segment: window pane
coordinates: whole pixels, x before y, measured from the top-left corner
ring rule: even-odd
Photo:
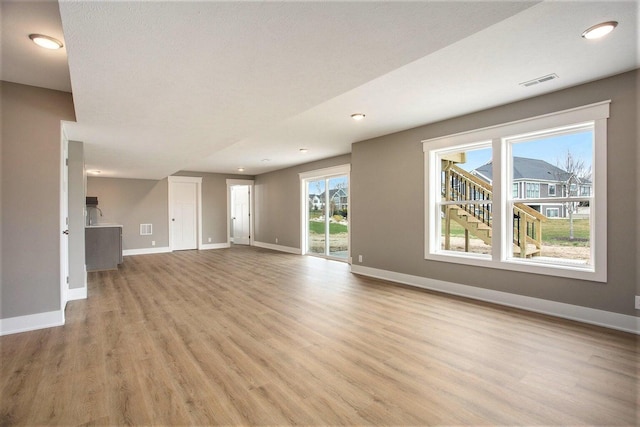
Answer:
[[[308,247],[306,252],[324,254],[325,252],[325,215],[326,205],[324,197],[325,191],[325,180],[309,181],[307,187],[308,201],[308,216],[309,220],[307,242]]]
[[[512,180],[521,180],[525,182],[525,196],[521,203],[512,204],[513,212],[511,257],[561,264],[572,263],[585,264],[591,261],[590,213],[589,202],[583,198],[591,196],[592,185],[593,130],[583,128],[576,132],[547,132],[541,137],[534,137],[511,143],[511,156]],[[530,202],[525,199],[541,199],[547,197],[558,198],[557,202],[544,201]]]
[[[349,253],[348,214],[348,180],[346,175],[328,179],[330,200],[329,209],[329,255],[341,258],[347,258]]]
[[[492,149],[485,145],[478,148],[457,152],[444,153],[439,156],[441,183],[441,193],[442,199],[440,225],[441,234],[440,239],[440,250],[490,255],[491,251],[492,221]]]
[[[512,182],[526,181],[525,198],[532,198],[545,197],[541,192],[541,188],[548,188],[547,196],[570,197],[583,197],[591,195],[592,181],[593,131],[588,129],[572,133],[560,133],[553,135],[511,143]]]
[[[546,208],[548,220],[537,224],[539,230],[533,230],[536,226],[534,222],[525,220],[525,215],[514,214],[514,240],[512,256],[517,258],[521,257],[522,238],[526,239],[526,257],[534,261],[550,262],[564,264],[566,263],[584,265],[591,263],[591,245],[589,208],[584,206],[569,206],[577,203],[565,203],[562,208]],[[564,209],[569,210],[568,218],[563,218],[558,215]],[[538,232],[540,230],[540,236],[537,242]],[[521,227],[526,227],[521,233]]]

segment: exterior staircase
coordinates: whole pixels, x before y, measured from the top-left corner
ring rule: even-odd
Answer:
[[[444,233],[444,250],[450,250],[451,220],[465,229],[465,251],[469,252],[471,235],[488,245],[492,244],[492,185],[456,166],[454,161],[442,160],[444,176],[442,193],[443,199],[443,213],[445,222]],[[540,255],[542,243],[541,223],[546,221],[546,217],[530,207],[521,203],[515,203],[513,210],[513,255],[521,257],[531,257]]]

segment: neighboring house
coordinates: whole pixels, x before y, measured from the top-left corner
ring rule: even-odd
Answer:
[[[333,189],[329,191],[330,203],[334,210],[346,210],[348,207],[348,195],[344,188],[339,188],[337,189]]]
[[[329,214],[332,215],[337,211],[342,211],[347,210],[348,206],[348,195],[344,188],[338,188],[336,189],[329,189],[330,210]],[[324,192],[321,196],[322,200],[326,197]]]
[[[513,185],[512,194],[514,198],[525,199],[547,199],[556,197],[579,196],[591,196],[592,182],[581,178],[543,160],[520,157],[514,157]],[[549,218],[560,217],[569,217],[569,206],[564,203],[533,203],[525,203]],[[492,162],[489,162],[470,172],[470,173],[492,184]],[[579,203],[575,203],[574,213]]]
[[[324,204],[322,199],[320,195],[313,194],[309,194],[309,209],[314,210],[318,210],[322,208]]]
[[[348,194],[344,188],[338,188],[329,190],[330,206],[332,210],[331,214],[336,211],[347,210],[348,208]],[[322,209],[325,205],[326,191],[318,195],[314,194],[309,194],[309,205],[310,209]]]

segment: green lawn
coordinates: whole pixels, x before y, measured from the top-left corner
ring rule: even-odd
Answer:
[[[569,236],[570,223],[569,219],[550,219],[542,224],[542,239],[544,244],[564,246],[588,246],[589,242],[590,230],[589,219],[574,219],[573,224],[574,234],[573,232],[574,239],[570,241]]]
[[[324,213],[322,210],[318,209],[319,210],[309,210],[308,214],[310,219],[319,217],[325,214]]]
[[[309,221],[309,229],[310,233],[323,234],[325,233],[325,225],[323,222]],[[348,231],[348,226],[336,223],[330,223],[330,234],[347,233]]]
[[[574,237],[573,241],[569,239],[569,233],[570,223],[569,219],[550,219],[542,224],[542,238],[543,244],[555,246],[588,246],[589,242],[590,227],[588,219],[573,219]],[[451,221],[451,236],[464,237],[464,228],[454,221]],[[444,221],[442,221],[442,235],[445,231],[444,225]]]

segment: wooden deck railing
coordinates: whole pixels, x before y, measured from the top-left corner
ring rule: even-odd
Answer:
[[[455,205],[457,209],[462,209],[481,223],[492,226],[492,186],[480,178],[471,174],[457,166],[452,161],[442,160],[443,181],[442,196],[445,201],[466,202]],[[521,203],[515,203],[513,210],[513,242],[519,249],[519,256],[522,257],[539,255],[541,249],[542,241],[541,222],[546,221],[546,217],[530,207]],[[462,224],[467,232],[473,232],[472,228]],[[535,246],[535,250],[527,250],[527,244]],[[445,209],[446,214],[450,215],[451,209]],[[447,224],[451,221],[447,217]]]

